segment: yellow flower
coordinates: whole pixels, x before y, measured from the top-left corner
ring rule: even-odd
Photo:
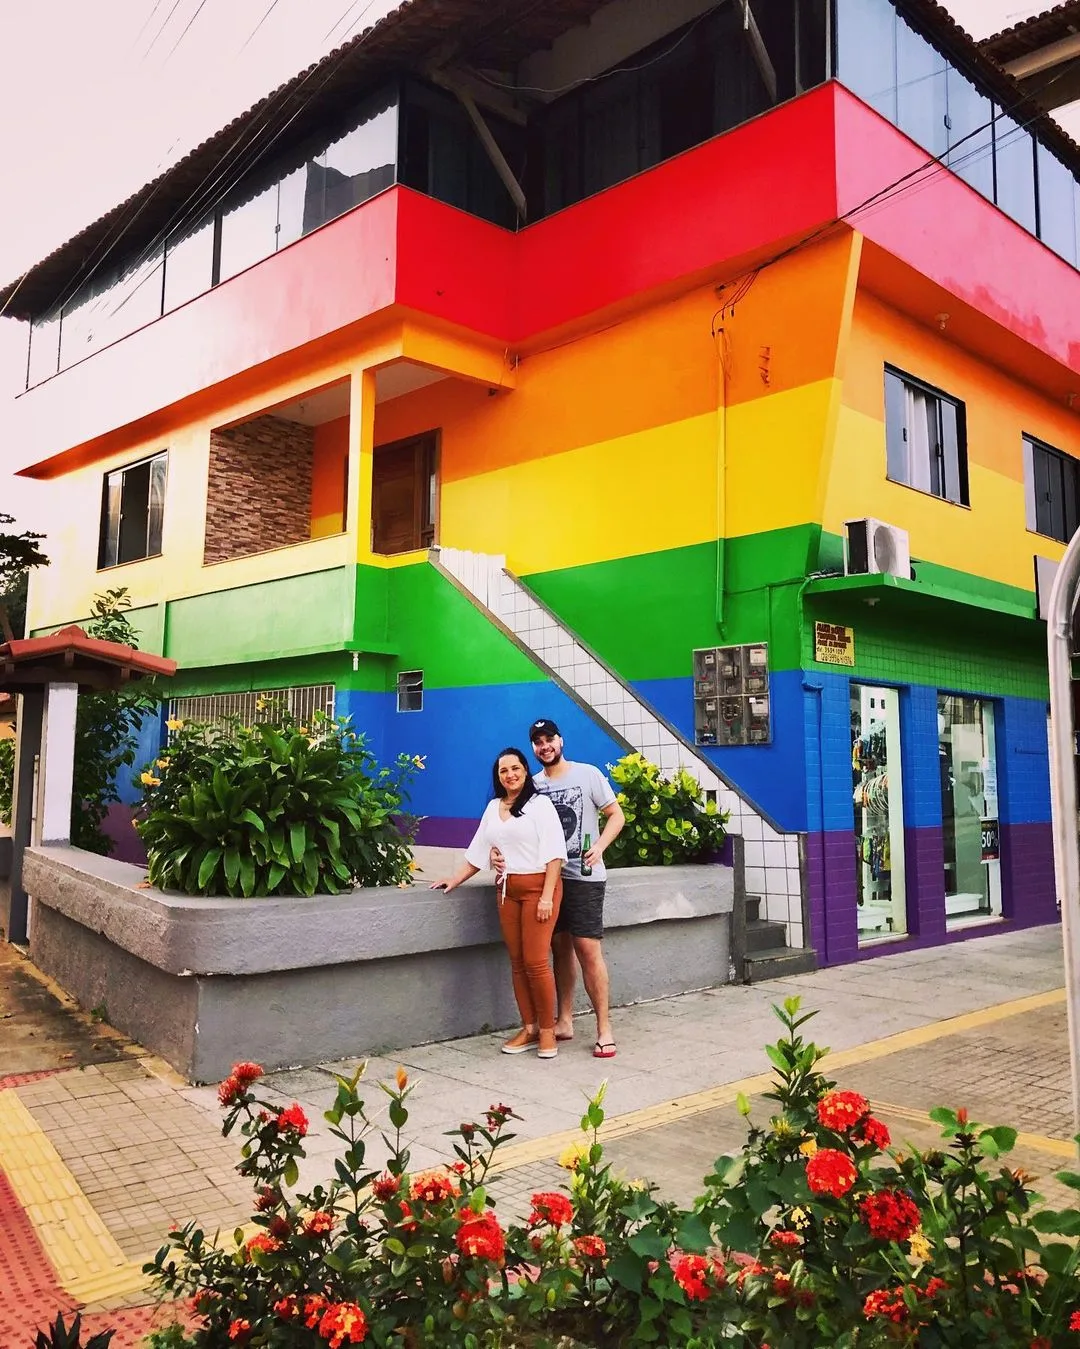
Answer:
[[[808,1138],[800,1144],[799,1149],[800,1153],[809,1158],[813,1156],[818,1150],[818,1145],[815,1139]]]
[[[268,705],[268,700],[264,697],[257,697],[255,705],[257,711],[262,711],[266,709]]]
[[[404,1091],[408,1081],[407,1073],[403,1067],[399,1066],[396,1072],[395,1079],[399,1091]]]
[[[167,769],[169,765],[169,760],[166,758],[160,758],[155,761],[155,766],[161,769]]]
[[[909,1249],[912,1260],[918,1264],[925,1264],[931,1257],[931,1244],[920,1226],[909,1239]]]
[[[152,787],[156,787],[161,785],[161,780],[149,772],[145,771],[140,776],[140,780],[143,786]]]
[[[575,1170],[587,1154],[589,1149],[588,1144],[582,1140],[570,1144],[560,1155],[557,1160],[559,1166],[571,1171]]]
[[[423,870],[422,866],[418,862],[414,857],[409,862],[409,869],[414,872]]]
[[[793,1126],[786,1116],[780,1116],[772,1118],[771,1123],[774,1134],[779,1138],[787,1138],[792,1136],[794,1132]]]
[[[167,729],[171,732],[182,730],[184,728],[185,722],[181,719],[169,719],[166,723]]]
[[[425,769],[425,760],[426,756],[418,755],[413,755],[412,762],[417,769],[421,770]]]
[[[808,1213],[803,1207],[795,1207],[789,1213],[788,1218],[790,1225],[798,1229],[804,1228],[809,1225],[810,1218]]]

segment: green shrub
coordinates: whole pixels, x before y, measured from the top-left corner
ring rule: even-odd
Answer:
[[[317,712],[310,726],[299,725],[288,714],[250,726],[233,725],[227,731],[176,721],[168,723],[172,739],[160,758],[140,775],[144,796],[135,824],[148,852],[148,877],[154,885],[187,893],[244,896],[338,893],[355,885],[406,885],[412,870],[411,843],[416,823],[406,813],[409,780],[422,766],[422,760],[402,755],[393,768],[378,767],[362,736],[351,730],[347,720],[336,720]]]
[[[10,826],[11,820],[15,754],[15,739],[1,739],[0,744],[0,823]]]
[[[726,836],[725,826],[728,816],[711,801],[705,801],[700,786],[683,767],[670,779],[662,776],[661,770],[638,753],[631,753],[609,767],[609,772],[626,819],[626,826],[605,853],[605,862],[611,866],[673,865],[708,856],[721,848]]]

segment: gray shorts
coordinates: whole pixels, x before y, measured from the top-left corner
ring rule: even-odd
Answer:
[[[603,919],[603,910],[606,882],[564,878],[562,902],[555,928],[555,932],[568,932],[574,937],[600,939],[604,936]]]

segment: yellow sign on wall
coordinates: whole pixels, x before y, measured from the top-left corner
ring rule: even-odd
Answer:
[[[855,641],[853,629],[845,626],[823,622],[814,622],[814,658],[817,662],[843,666],[853,667],[855,663]]]

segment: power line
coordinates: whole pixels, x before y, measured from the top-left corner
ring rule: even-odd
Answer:
[[[170,22],[180,3],[180,0],[173,0],[173,3],[163,22],[151,40],[146,50],[143,54],[144,61],[148,57],[153,48]]]
[[[201,12],[207,0],[199,0],[198,5],[166,56],[165,60],[162,64],[162,68],[166,65],[179,46]]]
[[[238,50],[237,55],[239,56],[247,47],[268,19],[278,4],[280,0],[271,0],[270,6],[266,9]]]
[[[128,50],[129,54],[135,50],[147,29],[152,22],[161,5],[162,0],[154,0],[153,6],[147,17],[144,21],[131,45]]]

